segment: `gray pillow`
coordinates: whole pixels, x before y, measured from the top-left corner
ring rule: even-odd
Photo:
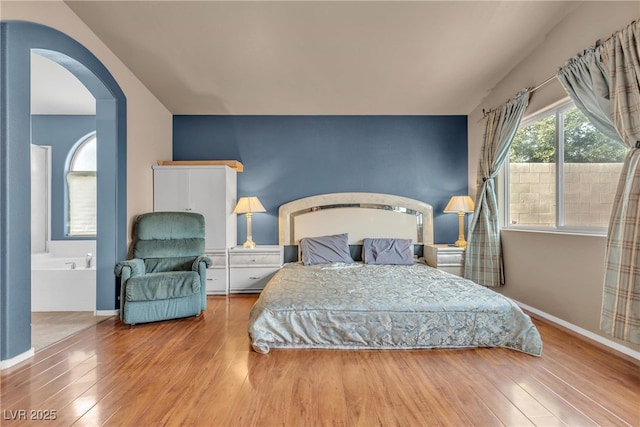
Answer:
[[[302,254],[302,261],[304,265],[310,265],[337,262],[352,263],[353,260],[350,254],[348,242],[348,234],[345,233],[336,235],[315,237],[313,238],[304,238],[300,240],[300,246]]]
[[[363,250],[362,255],[363,261],[367,264],[411,265],[414,263],[413,254],[413,247],[411,239],[379,238],[365,238],[363,241]]]

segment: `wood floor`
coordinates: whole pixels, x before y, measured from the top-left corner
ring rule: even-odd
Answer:
[[[247,316],[256,296],[210,297],[207,311],[200,317],[128,327],[113,317],[38,352],[32,359],[1,372],[1,426],[37,425],[58,426],[378,426],[506,426],[640,426],[640,366],[614,355],[542,321],[535,320],[545,343],[542,358],[504,349],[363,351],[319,350],[272,350],[267,356],[252,352],[247,333]],[[48,415],[56,420],[37,420]]]

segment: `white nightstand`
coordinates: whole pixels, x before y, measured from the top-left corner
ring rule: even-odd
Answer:
[[[254,248],[233,247],[229,251],[229,263],[230,293],[260,293],[270,278],[283,266],[283,246],[273,245],[259,245]]]
[[[229,286],[229,277],[227,265],[228,265],[227,258],[227,250],[209,250],[204,254],[212,260],[212,265],[207,268],[206,287],[206,293],[211,295],[228,294]]]
[[[424,245],[424,255],[427,265],[462,277],[464,276],[465,248],[458,247],[445,244],[433,244],[431,245]]]

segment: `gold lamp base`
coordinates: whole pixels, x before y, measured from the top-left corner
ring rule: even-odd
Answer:
[[[467,243],[464,237],[464,222],[465,212],[461,211],[458,212],[459,224],[459,237],[457,241],[453,244],[457,247],[467,248]]]
[[[244,248],[254,248],[256,247],[256,243],[253,241],[249,239],[250,240],[245,241],[242,246]]]
[[[457,240],[454,244],[454,246],[458,247],[465,248],[467,247],[467,243],[466,240],[462,239],[463,240]]]

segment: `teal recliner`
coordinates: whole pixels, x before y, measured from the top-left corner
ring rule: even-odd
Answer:
[[[132,259],[116,263],[115,274],[121,278],[120,307],[120,319],[127,324],[144,323],[199,315],[206,307],[206,268],[211,265],[211,260],[204,256],[205,242],[205,224],[204,217],[198,213],[175,212],[153,212],[138,216],[133,228]]]

